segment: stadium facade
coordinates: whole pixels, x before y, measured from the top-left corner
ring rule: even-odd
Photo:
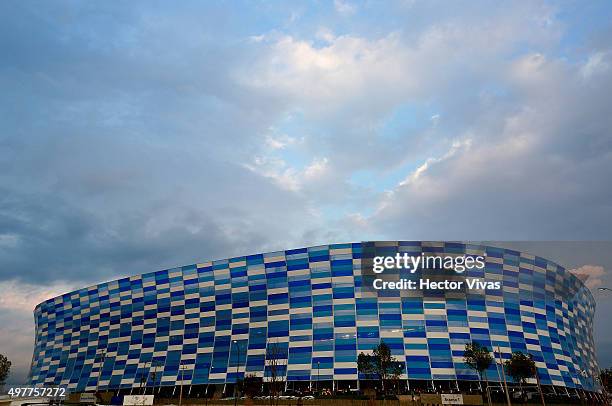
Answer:
[[[516,350],[534,355],[542,385],[589,390],[595,390],[597,370],[592,334],[595,305],[592,295],[579,279],[562,267],[546,259],[512,250],[474,244],[434,242],[389,242],[390,249],[409,253],[486,255],[486,268],[466,271],[467,276],[502,282],[504,289],[472,294],[468,292],[378,291],[364,289],[361,271],[362,243],[336,244],[282,251],[207,262],[125,278],[71,292],[39,304],[34,311],[36,329],[35,346],[29,379],[32,384],[65,385],[71,392],[142,387],[170,387],[180,383],[191,386],[232,383],[248,374],[269,379],[271,347],[277,349],[277,372],[288,382],[356,383],[365,377],[358,372],[356,357],[384,341],[402,365],[404,382],[478,381],[478,375],[463,363],[464,344],[473,340],[484,344],[505,360]],[[489,381],[501,381],[499,370],[493,364],[486,374]]]

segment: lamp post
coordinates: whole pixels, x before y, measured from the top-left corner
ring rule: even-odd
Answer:
[[[158,367],[162,365],[159,364],[159,361],[152,361],[151,364],[151,369],[153,370],[148,373],[151,375],[152,375],[152,395],[156,394],[155,393],[156,377],[157,377]]]
[[[502,376],[503,374],[504,391],[506,395],[506,398],[508,406],[511,406],[511,402],[509,393],[507,385],[506,376],[503,362],[503,358],[502,358],[500,346],[498,344],[498,349],[497,353],[499,354],[500,360],[499,365],[501,366]],[[497,361],[497,357],[495,359],[496,365],[498,365]]]
[[[238,340],[233,340],[233,342],[236,347],[237,353],[236,374],[236,379],[234,387],[234,406],[238,405],[237,404],[237,394],[238,378],[239,374],[240,354],[240,345]]]
[[[99,368],[96,384],[96,397],[99,390],[99,383],[101,374],[105,359],[106,355],[106,349],[102,349],[96,352],[96,354],[95,359],[99,359],[101,363],[100,370]]]
[[[581,403],[582,405],[583,401],[587,401],[587,397],[586,392],[584,388],[584,385],[581,379],[580,386],[582,390]],[[587,374],[585,370],[583,369],[580,370],[580,375],[584,378],[588,377],[587,376]]]
[[[181,372],[181,381],[180,385],[179,402],[179,406],[183,405],[182,404],[183,385],[184,375],[184,370],[186,366],[183,362],[184,361],[181,361],[179,367],[179,368]]]
[[[146,386],[148,383],[149,373],[147,372],[145,376],[144,372],[145,371],[141,372],[141,379],[140,377],[141,383],[141,394],[144,395],[146,394]],[[151,362],[150,361],[143,363],[143,369],[146,369],[148,363],[150,367],[151,366]]]
[[[543,406],[546,406],[545,401],[545,399],[542,390],[540,381],[539,372],[532,355],[530,353],[529,355],[530,359],[534,362],[534,367],[537,386],[539,391],[542,403]]]
[[[317,361],[317,377],[316,390],[318,396],[319,394],[319,389],[320,371],[320,361]]]
[[[208,369],[207,382],[206,387],[205,398],[205,402],[206,406],[208,405],[208,396],[210,380],[210,373],[212,365],[212,355],[211,358],[209,362]]]

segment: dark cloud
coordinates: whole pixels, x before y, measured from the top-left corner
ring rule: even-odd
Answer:
[[[25,168],[17,166],[4,175],[8,185],[3,188],[0,201],[0,228],[8,240],[0,251],[1,262],[7,266],[0,271],[4,279],[18,277],[27,280],[81,279],[90,281],[119,274],[131,274],[231,255],[245,254],[257,249],[278,244],[267,230],[290,239],[300,238],[298,225],[310,216],[304,204],[276,186],[235,163],[219,161],[205,153],[199,154],[187,151],[155,150],[144,145],[128,149],[110,148],[107,140],[80,145],[69,142],[59,148],[57,138],[52,144],[56,150],[49,153],[46,163],[42,153],[39,161]],[[9,183],[7,178],[20,179],[14,173],[18,171],[28,172],[30,176],[23,184]],[[283,225],[297,225],[294,229],[285,229]],[[45,167],[55,169],[46,172]]]
[[[3,3],[0,49],[6,57],[0,65],[2,74],[0,156],[0,236],[1,279],[18,278],[25,281],[81,280],[90,282],[208,259],[244,254],[267,247],[276,249],[291,241],[302,241],[302,233],[312,233],[316,220],[306,202],[242,166],[264,145],[262,133],[282,110],[275,95],[254,94],[230,78],[234,65],[247,64],[254,55],[244,35],[225,31],[230,11],[214,7],[193,15],[187,10],[137,4],[123,6],[61,3],[55,5]]]
[[[517,99],[510,108],[496,111],[483,105],[481,111],[485,118],[457,136],[457,144],[442,155],[429,159],[384,199],[380,209],[371,219],[373,225],[390,233],[399,234],[407,232],[420,237],[470,239],[494,238],[517,239],[611,239],[612,191],[607,185],[612,163],[612,144],[609,129],[612,125],[612,109],[606,101],[612,91],[612,70],[603,67],[597,74],[584,76],[584,66],[569,66],[564,61],[548,60],[543,55],[532,55],[518,60],[509,70],[509,84],[514,89]],[[499,123],[499,127],[490,127],[489,121]]]

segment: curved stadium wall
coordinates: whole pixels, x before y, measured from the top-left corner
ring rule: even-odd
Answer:
[[[361,263],[362,243],[337,244],[252,255],[203,263],[134,276],[92,286],[45,301],[35,308],[36,338],[29,379],[32,384],[65,385],[72,391],[102,390],[149,386],[199,385],[231,383],[246,375],[270,377],[270,347],[280,349],[279,371],[286,381],[353,381],[364,378],[357,371],[357,355],[385,341],[395,358],[405,364],[403,378],[412,382],[436,380],[478,381],[478,375],[462,362],[465,343],[475,340],[500,351],[506,360],[514,350],[532,354],[537,363],[542,384],[593,390],[593,371],[597,371],[592,335],[592,322],[595,306],[591,292],[568,270],[543,258],[496,247],[437,242],[392,242],[397,251],[418,255],[422,252],[438,254],[486,254],[485,270],[467,270],[467,276],[503,281],[503,289],[476,295],[461,293],[410,292],[402,291],[373,293],[362,288]],[[487,372],[488,381],[501,380],[494,365]]]

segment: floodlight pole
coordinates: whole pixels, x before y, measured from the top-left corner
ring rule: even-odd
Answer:
[[[234,345],[235,344],[237,352],[236,376],[236,379],[234,387],[234,406],[238,405],[237,404],[237,393],[238,379],[239,373],[240,353],[240,348],[239,341],[237,340],[233,340]]]
[[[151,363],[151,368],[153,369],[152,373],[150,370],[148,374],[152,375],[152,395],[155,395],[155,390],[156,380],[158,369],[159,365],[159,361],[157,361],[153,360]]]
[[[537,367],[536,365],[535,368],[535,372],[538,389],[540,393],[542,404],[544,406],[546,406],[545,401],[544,395],[542,391],[539,374]]]
[[[208,405],[208,396],[210,380],[210,373],[212,365],[212,354],[211,357],[208,367],[207,383],[206,388],[205,398],[206,406]]]
[[[319,389],[320,371],[320,361],[317,361],[317,380],[316,387],[317,397],[319,394]]]
[[[106,355],[106,350],[103,349],[96,353],[96,359],[100,359],[101,365],[99,369],[96,384],[96,397],[99,390],[99,384],[100,378]],[[99,355],[100,357],[97,356]]]
[[[184,374],[184,370],[185,364],[184,366],[183,361],[181,361],[179,367],[179,368],[181,372],[181,381],[180,385],[179,402],[179,406],[183,405],[182,404],[183,386]]]
[[[501,356],[501,350],[499,344],[498,346],[498,351],[497,351],[500,357],[500,364],[502,372],[504,387],[504,389],[508,406],[511,406],[511,402],[507,384],[505,372],[503,363],[503,359]],[[496,365],[497,363],[497,358],[496,360]]]
[[[141,375],[141,394],[144,395],[146,394],[146,387],[148,383],[149,378],[149,374],[147,370],[146,378],[144,375]],[[148,363],[150,368],[151,367],[151,363],[150,361],[143,363],[143,368],[147,369],[146,368],[146,367]]]

